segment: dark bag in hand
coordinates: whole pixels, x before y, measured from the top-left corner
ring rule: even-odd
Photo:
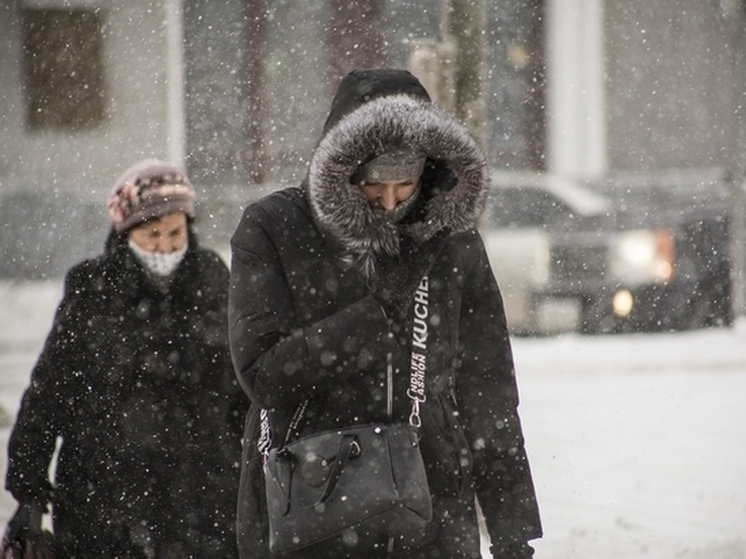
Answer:
[[[271,553],[281,553],[302,548],[330,538],[346,531],[358,532],[360,536],[381,534],[403,536],[420,532],[432,518],[432,507],[424,464],[419,449],[417,433],[407,424],[363,425],[311,435],[271,450],[266,470],[266,487],[269,518],[269,540]]]
[[[55,559],[55,546],[54,537],[50,531],[42,529],[42,506],[33,502],[21,503],[9,522],[2,539],[2,559]]]

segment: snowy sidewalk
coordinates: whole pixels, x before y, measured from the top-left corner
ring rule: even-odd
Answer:
[[[517,370],[522,399],[521,411],[543,518],[545,537],[537,543],[537,557],[545,559],[643,559],[734,559],[746,557],[746,368],[746,322],[741,318],[735,328],[650,336],[638,335],[514,340]]]
[[[538,559],[731,559],[746,558],[746,367],[746,320],[741,319],[733,330],[712,330],[651,336],[635,335],[591,337],[569,336],[542,339],[518,338],[513,341],[522,400],[521,410],[546,536],[535,543]],[[0,282],[0,406],[14,416],[34,362],[50,326],[62,290],[59,282],[37,282],[24,285]],[[4,479],[9,425],[0,425],[0,471]],[[15,508],[10,495],[0,491],[0,522],[4,523]]]

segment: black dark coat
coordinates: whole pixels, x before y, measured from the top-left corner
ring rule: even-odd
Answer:
[[[199,248],[190,231],[190,246],[166,294],[159,290],[134,257],[123,238],[111,236],[105,255],[77,264],[67,274],[63,299],[25,394],[9,444],[9,464],[6,486],[17,499],[52,500],[54,531],[69,557],[146,557],[149,548],[159,557],[230,557],[236,555],[234,525],[242,424],[247,406],[232,371],[227,343],[226,321],[228,270],[216,254]],[[47,474],[57,438],[61,440],[54,485],[49,483]]]
[[[489,180],[483,154],[467,131],[449,116],[427,103],[426,93],[408,72],[355,72],[343,81],[303,185],[272,194],[247,208],[232,240],[230,331],[234,368],[253,405],[246,425],[238,523],[241,558],[268,558],[268,531],[260,439],[259,409],[269,409],[274,443],[285,436],[291,416],[304,400],[310,399],[298,429],[298,435],[337,427],[387,420],[387,359],[390,354],[394,371],[393,420],[407,421],[412,403],[407,398],[414,312],[402,320],[387,318],[372,291],[380,259],[397,255],[403,233],[422,243],[444,229],[452,231],[430,274],[426,401],[422,406],[422,448],[434,504],[434,520],[428,530],[431,542],[423,549],[386,551],[386,542],[361,541],[351,548],[339,541],[327,541],[299,552],[292,557],[446,557],[450,559],[479,557],[480,538],[473,497],[478,496],[495,550],[513,550],[499,557],[525,557],[531,550],[524,544],[542,533],[517,407],[518,397],[502,299],[475,224],[483,206]],[[420,196],[407,218],[397,225],[372,211],[359,189],[349,181],[357,165],[382,148],[417,148],[428,155]]]

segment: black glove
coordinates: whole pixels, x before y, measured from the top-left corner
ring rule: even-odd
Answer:
[[[32,529],[32,516],[34,516],[34,510],[35,506],[32,500],[20,503],[11,519],[8,522],[3,539],[3,543],[7,542],[12,543],[18,541],[22,541]],[[39,524],[36,528],[38,532],[41,528],[41,518],[39,515],[38,520]]]
[[[42,558],[50,556],[52,544],[47,540],[51,535],[42,532],[42,515],[45,507],[34,501],[25,501],[20,503],[13,516],[8,523],[2,541],[2,559],[12,559],[24,557],[37,557]]]
[[[400,251],[398,257],[387,257],[379,260],[377,270],[377,279],[376,288],[373,294],[376,299],[381,305],[389,319],[400,319],[404,317],[412,304],[415,293],[423,277],[429,273],[442,249],[450,232],[447,228],[435,234],[432,238],[419,245],[409,235],[403,235],[400,241]]]

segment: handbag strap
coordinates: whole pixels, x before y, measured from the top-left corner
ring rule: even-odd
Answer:
[[[325,483],[324,489],[319,497],[314,503],[308,504],[297,503],[291,500],[291,490],[290,485],[293,478],[289,471],[285,477],[277,475],[275,481],[277,486],[285,500],[286,504],[308,509],[312,509],[324,504],[330,498],[337,486],[339,480],[349,459],[360,455],[360,445],[356,434],[344,434],[340,440],[340,445],[337,454],[329,459],[332,465]],[[281,450],[277,454],[278,458],[287,460],[292,458]],[[282,479],[286,479],[287,487],[283,486]],[[274,467],[280,467],[276,462]],[[288,464],[288,467],[292,468],[292,465]]]
[[[358,450],[360,445],[357,441],[357,436],[353,434],[345,434],[342,439],[339,450],[335,459],[324,490],[315,507],[326,502],[332,494],[344,470],[345,465],[352,455],[353,448],[357,445]]]
[[[428,327],[429,305],[429,278],[426,274],[422,279],[414,295],[414,322],[412,332],[412,350],[410,362],[410,385],[407,391],[407,395],[412,402],[412,409],[409,419],[409,423],[412,428],[417,429],[422,426],[420,407],[426,400],[425,385]]]

